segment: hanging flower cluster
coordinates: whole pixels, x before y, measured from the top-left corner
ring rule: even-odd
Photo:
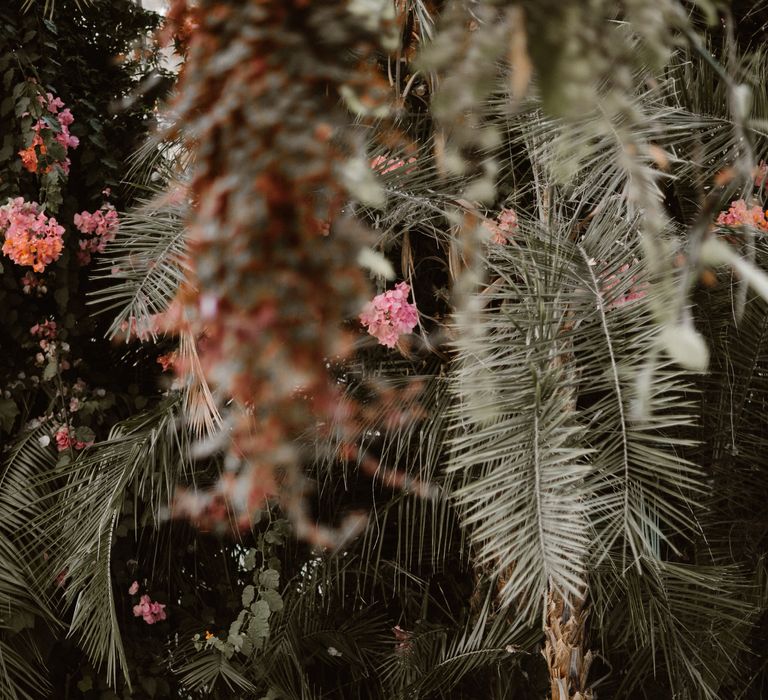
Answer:
[[[518,228],[518,222],[516,212],[510,208],[503,208],[494,221],[485,218],[482,225],[491,235],[490,241],[495,244],[502,245],[509,242]]]
[[[236,508],[244,525],[268,497],[280,497],[307,537],[321,536],[302,510],[303,458],[296,437],[338,419],[352,435],[354,409],[340,416],[341,386],[328,370],[328,359],[343,360],[354,348],[354,337],[343,324],[367,296],[367,280],[357,261],[367,238],[363,226],[341,210],[351,196],[372,206],[382,206],[385,195],[362,155],[362,145],[347,108],[355,111],[363,125],[385,118],[392,103],[392,91],[376,60],[382,51],[396,51],[400,32],[394,13],[360,11],[347,2],[267,2],[254,11],[252,3],[197,3],[175,0],[167,16],[170,27],[183,23],[192,11],[197,27],[189,37],[189,55],[180,76],[175,112],[179,121],[168,135],[182,135],[198,155],[190,180],[189,197],[193,203],[188,228],[189,270],[184,284],[162,320],[162,330],[206,339],[198,354],[203,374],[220,395],[231,398],[234,427],[229,433],[232,463],[243,467],[232,482],[240,490]],[[221,499],[210,491],[205,504],[191,492],[176,497],[173,514],[189,514],[200,522]],[[221,64],[214,58],[235,45],[241,53],[237,61]],[[336,27],[319,45],[315,39],[318,26]],[[175,368],[180,377],[191,376],[193,368],[180,361]],[[242,120],[242,114],[260,113],[258,120]],[[215,149],[197,150],[200,143],[216,144]],[[234,493],[223,480],[223,494]]]
[[[367,328],[369,333],[378,339],[379,343],[390,348],[395,346],[400,335],[411,332],[418,322],[418,311],[416,305],[408,301],[410,286],[404,282],[396,284],[395,289],[379,294],[368,303],[359,317],[362,324]]]
[[[55,218],[47,216],[36,202],[26,202],[22,197],[10,200],[0,208],[0,232],[6,237],[2,247],[2,252],[18,265],[31,266],[35,272],[43,272],[46,267],[60,257],[63,247],[64,228],[58,224]]]
[[[79,242],[78,260],[81,265],[86,265],[90,263],[93,254],[104,252],[108,242],[114,240],[119,226],[118,215],[114,207],[110,204],[104,204],[100,209],[92,213],[85,211],[74,215],[74,224],[84,237]]]
[[[142,617],[145,622],[150,625],[166,619],[165,604],[152,601],[149,595],[145,594],[141,596],[139,604],[133,606],[133,615],[136,617]],[[134,589],[133,584],[129,591]]]
[[[80,139],[70,133],[69,126],[75,121],[70,109],[64,107],[62,100],[49,92],[44,95],[37,95],[38,104],[48,113],[41,117],[32,126],[32,139],[30,144],[24,149],[19,152],[24,168],[30,172],[40,174],[50,173],[57,164],[64,173],[68,175],[71,163],[68,157],[68,150],[78,148]]]
[[[717,224],[724,226],[733,227],[751,225],[764,231],[768,231],[768,212],[762,210],[760,206],[755,205],[749,208],[743,198],[732,202],[728,210],[720,213],[717,220]]]

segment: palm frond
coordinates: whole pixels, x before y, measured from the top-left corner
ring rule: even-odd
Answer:
[[[200,651],[178,670],[182,684],[189,690],[198,690],[211,692],[220,681],[224,683],[231,692],[242,691],[248,693],[255,692],[256,688],[225,656],[217,651]]]
[[[76,604],[69,632],[76,637],[96,668],[106,663],[106,676],[114,685],[119,669],[127,676],[128,670],[113,598],[111,552],[113,536],[130,484],[145,501],[156,520],[167,505],[179,480],[187,473],[189,459],[187,442],[178,427],[178,400],[173,398],[155,408],[116,425],[107,441],[97,444],[73,461],[60,467],[54,474],[37,477],[40,484],[63,483],[55,492],[57,501],[34,521],[33,525],[46,530],[46,541],[52,543],[54,564],[61,570],[66,570],[69,577],[66,593],[67,600]]]
[[[739,568],[668,563],[642,559],[638,570],[623,571],[620,561],[614,561],[608,569],[597,573],[592,582],[597,628],[602,630],[605,653],[610,659],[612,648],[628,648],[628,658],[619,687],[614,689],[617,697],[627,697],[644,692],[642,686],[655,676],[662,683],[667,682],[675,695],[685,699],[718,698],[724,680],[739,673],[738,656],[744,649],[745,634],[749,630],[754,609],[750,602],[750,587]],[[653,691],[638,696],[653,698]]]
[[[507,603],[519,598],[525,601],[524,615],[535,615],[550,582],[559,589],[576,594],[584,584],[583,574],[588,548],[587,526],[589,494],[586,487],[588,449],[583,447],[583,429],[576,420],[574,399],[575,379],[565,365],[570,350],[567,298],[573,287],[568,277],[574,256],[557,237],[535,229],[526,237],[525,246],[503,256],[493,271],[505,285],[488,288],[488,293],[477,300],[478,310],[469,327],[465,318],[457,318],[463,329],[463,338],[457,342],[458,359],[452,380],[457,402],[452,411],[450,469],[460,476],[454,495],[461,509],[463,521],[477,547],[477,561],[491,567],[504,581],[500,594]]]
[[[139,333],[153,334],[151,318],[167,309],[179,286],[185,278],[184,256],[186,251],[183,203],[170,203],[167,199],[158,205],[157,200],[145,200],[136,208],[122,216],[118,236],[100,261],[93,278],[101,283],[89,302],[95,305],[101,314],[110,311],[115,314],[109,332],[113,336],[126,329],[133,329]]]

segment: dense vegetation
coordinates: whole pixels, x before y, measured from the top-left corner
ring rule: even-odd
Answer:
[[[174,1],[165,20],[128,0],[13,0],[0,8],[0,440],[0,698],[420,698],[650,698],[762,698],[766,693],[768,421],[768,210],[768,55],[762,46],[768,12],[754,3],[628,1],[226,0]]]

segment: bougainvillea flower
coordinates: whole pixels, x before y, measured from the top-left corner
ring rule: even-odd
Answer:
[[[500,212],[495,220],[485,219],[482,223],[483,227],[487,229],[491,235],[490,241],[495,244],[502,245],[509,242],[518,228],[518,223],[517,216],[514,210],[510,208],[504,208]]]
[[[147,624],[153,624],[158,621],[166,620],[165,604],[158,603],[151,600],[150,596],[145,594],[141,596],[139,604],[133,606],[133,613],[135,617],[142,617]]]
[[[36,202],[26,202],[22,197],[10,200],[0,208],[0,231],[4,236],[5,240],[2,247],[2,252],[18,265],[31,266],[35,272],[43,272],[47,266],[59,258],[62,252],[64,228],[58,224],[55,218],[46,216]]]
[[[133,582],[129,588],[127,592],[131,595],[135,595],[138,591],[139,589],[139,585],[138,581],[133,581]]]
[[[82,266],[90,263],[92,254],[104,252],[107,244],[115,238],[119,225],[118,215],[114,207],[110,204],[105,204],[97,211],[90,213],[86,211],[74,215],[74,224],[83,236],[79,242],[78,260]]]
[[[411,332],[418,322],[418,311],[416,305],[408,301],[410,287],[406,282],[401,282],[393,289],[378,295],[366,305],[359,318],[363,326],[367,327],[369,333],[378,339],[379,343],[387,347],[394,347],[400,335]]]
[[[765,212],[757,205],[747,208],[746,202],[741,198],[732,202],[728,210],[720,213],[717,220],[717,224],[724,226],[733,227],[750,225],[768,232],[768,219]]]

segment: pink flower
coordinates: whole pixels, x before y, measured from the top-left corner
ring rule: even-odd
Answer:
[[[62,108],[64,107],[63,101],[58,97],[54,97],[51,92],[47,92],[44,100],[41,96],[38,96],[38,100],[42,105],[47,99],[47,108],[50,113],[55,114]]]
[[[30,334],[36,337],[53,340],[56,339],[58,330],[56,322],[51,320],[47,320],[41,323],[33,325],[30,329]]]
[[[637,275],[632,276],[632,285],[623,296],[616,297],[607,304],[607,309],[612,309],[643,298],[647,295],[648,282],[637,282]],[[620,276],[614,275],[603,276],[603,283],[601,287],[601,293],[606,294],[620,282]],[[624,263],[618,270],[619,273],[627,273],[630,269],[630,263]]]
[[[74,215],[74,224],[84,237],[79,242],[78,260],[82,266],[91,262],[91,255],[97,253],[103,253],[108,242],[114,240],[119,226],[118,216],[114,207],[110,204],[104,204],[100,209],[92,213],[85,211]]]
[[[74,118],[69,108],[65,108],[59,113],[57,118],[59,122],[62,127],[66,126],[67,127],[74,122]]]
[[[369,333],[378,339],[379,343],[390,348],[395,346],[400,335],[411,332],[418,322],[418,311],[416,305],[408,301],[410,287],[406,282],[401,282],[393,289],[378,295],[368,303],[359,317],[361,324],[367,328]]]
[[[58,451],[60,452],[70,448],[77,450],[81,450],[94,444],[91,440],[87,442],[79,440],[74,436],[74,432],[66,425],[58,429],[55,435],[55,439]]]
[[[752,225],[765,231],[768,230],[768,219],[765,212],[759,206],[755,205],[748,209],[744,199],[740,199],[732,202],[727,212],[721,212],[717,220],[717,224],[724,226],[733,227],[748,225]]]
[[[68,568],[65,567],[62,571],[59,572],[55,578],[55,584],[59,587],[63,588],[69,575],[68,572]]]
[[[128,590],[129,595],[134,595],[138,592],[139,588],[139,584],[138,581],[134,581],[131,585]]]
[[[755,187],[761,187],[768,184],[768,165],[765,161],[761,161],[758,166],[753,169],[753,178]]]
[[[67,427],[63,425],[55,434],[55,439],[58,451],[60,452],[66,450],[72,445],[72,441]]]
[[[57,164],[65,174],[68,174],[71,163],[65,152],[70,148],[74,149],[79,146],[79,139],[69,133],[69,126],[75,121],[70,109],[64,107],[63,101],[49,92],[44,96],[38,94],[37,99],[41,107],[45,107],[50,114],[54,115],[58,124],[57,129],[40,117],[31,128],[35,135],[31,145],[19,152],[24,167],[31,172],[43,174],[50,172]],[[64,147],[65,151],[64,159],[55,161],[47,154],[51,139]],[[39,158],[45,156],[45,161],[40,163]]]
[[[402,629],[398,624],[392,630],[397,641],[395,650],[395,654],[402,655],[408,654],[411,650],[412,644],[411,636],[412,638],[412,632],[407,630]]]
[[[59,258],[63,250],[63,240],[64,228],[58,224],[55,218],[46,216],[37,203],[25,201],[22,197],[18,197],[7,202],[4,206],[0,207],[0,232],[5,236],[1,251],[18,265],[29,266],[36,272],[43,272],[45,267]]]
[[[394,171],[404,166],[406,163],[403,159],[389,158],[383,155],[379,155],[370,160],[370,164],[371,168],[383,174],[386,174]],[[415,170],[415,167],[405,169],[404,173],[409,174]],[[412,157],[408,159],[407,164],[416,163],[416,158]]]
[[[516,214],[514,210],[510,208],[505,208],[500,211],[495,221],[485,219],[482,226],[487,229],[491,234],[491,242],[500,245],[506,244],[512,238],[518,227],[518,222]]]
[[[135,617],[142,617],[147,624],[153,624],[158,621],[166,620],[165,605],[151,601],[150,596],[145,594],[141,596],[140,601],[138,605],[133,606],[133,613]]]

